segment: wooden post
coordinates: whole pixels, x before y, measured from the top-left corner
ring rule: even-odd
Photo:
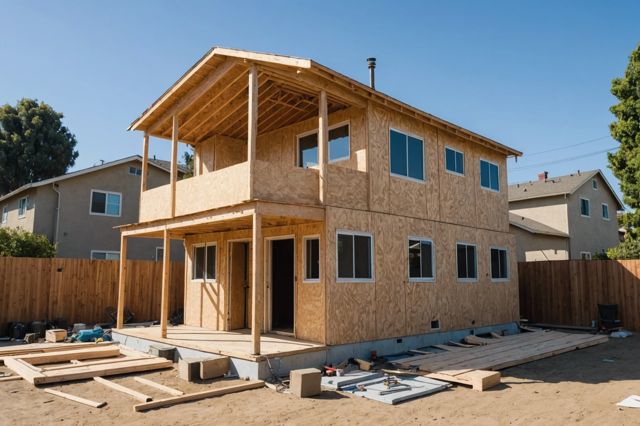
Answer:
[[[260,212],[254,211],[253,216],[252,260],[252,328],[251,326],[253,349],[253,355],[260,355],[260,337],[262,329],[264,300],[264,290],[263,267],[264,263],[263,256],[262,225],[262,218]]]
[[[256,153],[256,148],[258,124],[258,85],[257,70],[255,65],[252,65],[249,70],[248,99],[248,150],[247,148],[249,167],[249,200],[254,198],[254,184]]]
[[[175,217],[176,203],[176,187],[178,170],[177,167],[178,143],[178,128],[179,124],[177,115],[173,116],[172,136],[171,159],[170,177],[171,193],[171,217]]]
[[[147,190],[148,174],[148,162],[149,140],[149,136],[146,131],[143,138],[143,155],[142,164],[141,187],[141,193]]]
[[[167,338],[167,330],[169,314],[169,295],[170,273],[171,264],[170,263],[170,239],[168,230],[166,228],[163,233],[163,263],[161,303],[161,338]]]
[[[324,90],[320,92],[319,105],[319,118],[318,141],[319,180],[319,197],[321,205],[325,203],[326,174],[327,170],[328,142],[328,117],[327,96]]]
[[[127,237],[121,234],[120,254],[119,275],[118,303],[116,328],[124,328],[124,313],[126,293],[126,282],[127,268],[126,264],[127,254]]]

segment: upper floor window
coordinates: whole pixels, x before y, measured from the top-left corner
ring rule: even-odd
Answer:
[[[424,181],[424,153],[423,140],[392,129],[390,129],[390,170],[393,175]]]
[[[128,171],[128,173],[132,175],[141,176],[142,172],[141,168],[136,167],[132,166],[129,166]]]
[[[26,216],[26,212],[28,207],[28,197],[24,197],[19,200],[18,217],[21,218]]]
[[[490,250],[490,257],[491,277],[492,281],[507,280],[508,278],[508,266],[507,249],[503,248],[493,247]]]
[[[305,263],[304,268],[305,270],[304,281],[309,282],[318,281],[320,277],[320,267],[319,244],[319,237],[304,237],[304,258]]]
[[[585,198],[580,198],[580,210],[581,216],[586,217],[590,217],[590,200]]]
[[[8,219],[8,206],[4,205],[2,210],[1,223],[7,223]]]
[[[119,193],[96,190],[91,190],[91,199],[90,214],[96,215],[117,216],[121,216],[121,194]]]
[[[350,125],[347,123],[333,126],[329,128],[328,149],[328,162],[334,162],[349,159],[350,155]],[[318,165],[318,133],[317,130],[310,133],[298,136],[298,166],[306,168]]]
[[[580,252],[580,256],[581,260],[592,260],[592,253],[590,252]]]
[[[192,266],[192,280],[216,280],[216,247],[215,243],[208,243],[206,244],[194,245],[193,249]]]
[[[500,191],[499,174],[499,168],[497,164],[484,160],[480,160],[480,183],[481,187],[495,191]]]
[[[434,257],[433,242],[428,239],[423,239],[410,237],[409,240],[408,252],[409,268],[409,281],[432,281],[435,275],[434,272],[435,266]]]
[[[606,220],[609,220],[609,211],[608,204],[606,203],[602,203],[602,218]]]
[[[90,255],[92,260],[119,260],[120,258],[120,252],[116,251],[96,250],[91,250]]]
[[[477,281],[477,269],[476,246],[472,244],[462,243],[457,243],[456,257],[457,261],[457,273],[458,281]]]
[[[593,179],[592,182],[592,188],[595,190],[599,189],[598,188],[598,184],[597,180]]]
[[[446,170],[450,172],[455,174],[464,175],[464,153],[460,151],[456,150],[452,148],[446,147],[445,150],[445,166]]]
[[[346,231],[337,231],[337,281],[341,282],[364,281],[373,281],[373,269],[372,256],[373,238],[371,234]]]

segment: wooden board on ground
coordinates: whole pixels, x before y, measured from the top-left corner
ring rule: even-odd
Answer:
[[[113,345],[113,342],[105,342],[95,343],[89,342],[87,343],[64,343],[58,344],[52,343],[32,344],[18,345],[0,348],[0,366],[1,364],[2,358],[9,356],[14,356],[38,353],[57,352],[71,350],[75,350],[88,347],[101,347],[111,345]]]
[[[102,384],[112,389],[126,394],[134,398],[143,402],[150,402],[153,398],[148,395],[142,393],[126,387],[117,383],[110,381],[100,377],[93,377],[94,381]]]
[[[174,396],[179,396],[184,395],[184,392],[158,383],[148,379],[136,376],[134,380],[138,382],[157,389],[164,392]]]
[[[98,402],[90,400],[73,395],[51,389],[44,389],[45,392],[50,394],[70,400],[76,402],[96,408],[104,407],[108,403],[104,402]]]

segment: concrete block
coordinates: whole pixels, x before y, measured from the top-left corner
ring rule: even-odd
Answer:
[[[178,367],[179,377],[184,380],[190,381],[190,382],[199,377],[200,369],[201,358],[181,358],[178,363]]]
[[[174,361],[175,357],[176,348],[174,346],[166,345],[158,343],[155,343],[149,346],[148,353],[151,355],[164,358],[169,360]]]
[[[226,357],[215,357],[204,359],[200,362],[200,379],[209,379],[222,376],[226,374],[229,370],[230,366],[229,358],[225,356]]]
[[[293,370],[290,373],[290,390],[293,394],[303,398],[317,395],[321,393],[321,371],[315,368],[309,368],[305,369]]]

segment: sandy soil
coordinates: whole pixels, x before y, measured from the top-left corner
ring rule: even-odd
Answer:
[[[288,394],[281,394],[266,388],[174,406],[144,413],[135,413],[132,408],[136,401],[91,380],[51,387],[90,399],[108,401],[106,408],[94,409],[49,395],[23,381],[0,382],[0,425],[43,424],[131,424],[150,425],[189,424],[294,424],[309,425],[332,424],[432,424],[499,425],[554,425],[575,423],[605,425],[640,425],[640,409],[619,409],[615,403],[632,394],[640,394],[640,337],[634,336],[626,339],[611,339],[608,343],[520,366],[503,371],[503,385],[483,393],[460,387],[395,406],[391,406],[334,392],[325,392],[317,398],[302,400]],[[175,369],[143,375],[159,382],[188,392],[207,389],[227,383],[192,384],[179,380]],[[159,398],[166,396],[134,381],[132,377],[118,377],[115,381]]]

